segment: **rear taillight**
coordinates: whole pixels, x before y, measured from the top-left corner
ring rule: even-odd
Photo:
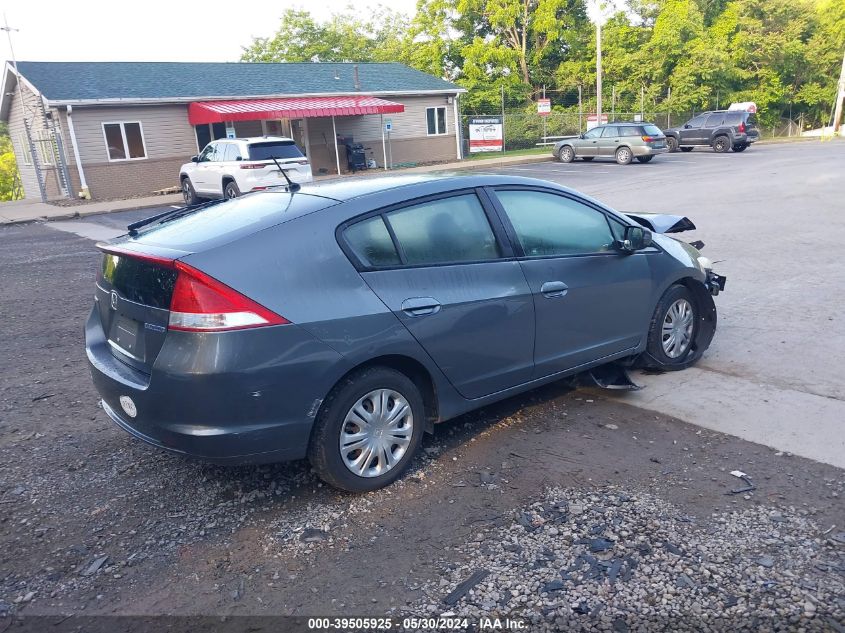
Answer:
[[[171,258],[139,253],[119,247],[99,245],[105,256],[129,257],[161,267],[178,271],[170,302],[169,329],[200,332],[224,331],[287,324],[291,322],[239,293],[230,287],[189,265]]]
[[[741,133],[745,133],[746,131],[746,127],[744,122],[740,122],[739,126],[738,127],[738,132]]]
[[[264,163],[240,163],[240,169],[263,169],[267,165]]]
[[[176,260],[175,267],[179,272],[173,292],[170,306],[169,329],[187,331],[221,331],[287,324],[288,320],[251,300],[233,289],[189,265]]]
[[[652,142],[660,140],[660,137],[654,136],[643,136],[641,137],[644,142]]]

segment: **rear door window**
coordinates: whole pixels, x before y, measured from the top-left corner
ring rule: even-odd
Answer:
[[[734,126],[738,126],[742,121],[742,112],[730,112],[725,115],[725,125]]]
[[[721,125],[724,117],[724,113],[713,113],[707,117],[705,125],[708,128],[717,127]]]
[[[621,135],[625,137],[632,137],[641,136],[643,133],[643,128],[639,126],[626,126],[620,128]]]
[[[500,257],[499,247],[485,212],[477,196],[473,193],[433,200],[387,213],[385,217],[397,239],[405,265],[425,265],[492,260]]]
[[[540,257],[590,254],[608,251],[612,248],[614,240],[606,217],[603,213],[570,198],[548,192],[525,190],[497,190],[496,195],[513,227],[524,254],[528,257]]]
[[[273,158],[281,159],[300,158],[304,156],[293,141],[267,141],[269,142],[253,143],[248,146],[249,156],[249,160],[269,160]]]
[[[352,225],[346,229],[344,235],[351,249],[362,263],[369,267],[395,266],[401,263],[393,241],[381,215]]]

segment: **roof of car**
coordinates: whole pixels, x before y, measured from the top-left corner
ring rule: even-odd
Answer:
[[[211,142],[216,142],[237,141],[250,143],[279,141],[295,143],[295,140],[288,137],[278,136],[271,136],[250,137],[222,138],[216,139]]]

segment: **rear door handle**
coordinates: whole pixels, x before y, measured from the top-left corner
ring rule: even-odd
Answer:
[[[404,300],[401,305],[401,310],[406,314],[410,316],[424,316],[434,314],[440,311],[441,305],[437,300],[431,297],[412,297]]]
[[[560,297],[564,296],[568,290],[568,286],[564,283],[560,281],[549,281],[542,284],[540,290],[543,295],[549,298]]]

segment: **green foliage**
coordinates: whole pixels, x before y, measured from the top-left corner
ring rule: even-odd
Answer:
[[[602,40],[604,100],[609,106],[611,90],[616,89],[616,111],[639,111],[641,94],[647,110],[680,113],[726,106],[730,101],[756,101],[763,126],[772,126],[790,111],[818,124],[827,120],[834,97],[845,40],[845,2],[841,0],[628,0],[603,23]],[[276,36],[255,40],[244,52],[244,61],[399,61],[458,83],[470,92],[461,99],[466,113],[498,112],[502,106],[502,90],[508,110],[515,107],[534,112],[532,104],[545,86],[554,103],[557,96],[582,86],[587,104],[595,100],[596,60],[596,28],[586,17],[587,0],[418,0],[416,14],[410,18],[389,9],[381,9],[371,16],[361,17],[352,7],[321,24],[306,11],[286,10]]]
[[[0,201],[9,201],[21,198],[20,184],[17,165],[7,127],[4,123],[0,129]]]

